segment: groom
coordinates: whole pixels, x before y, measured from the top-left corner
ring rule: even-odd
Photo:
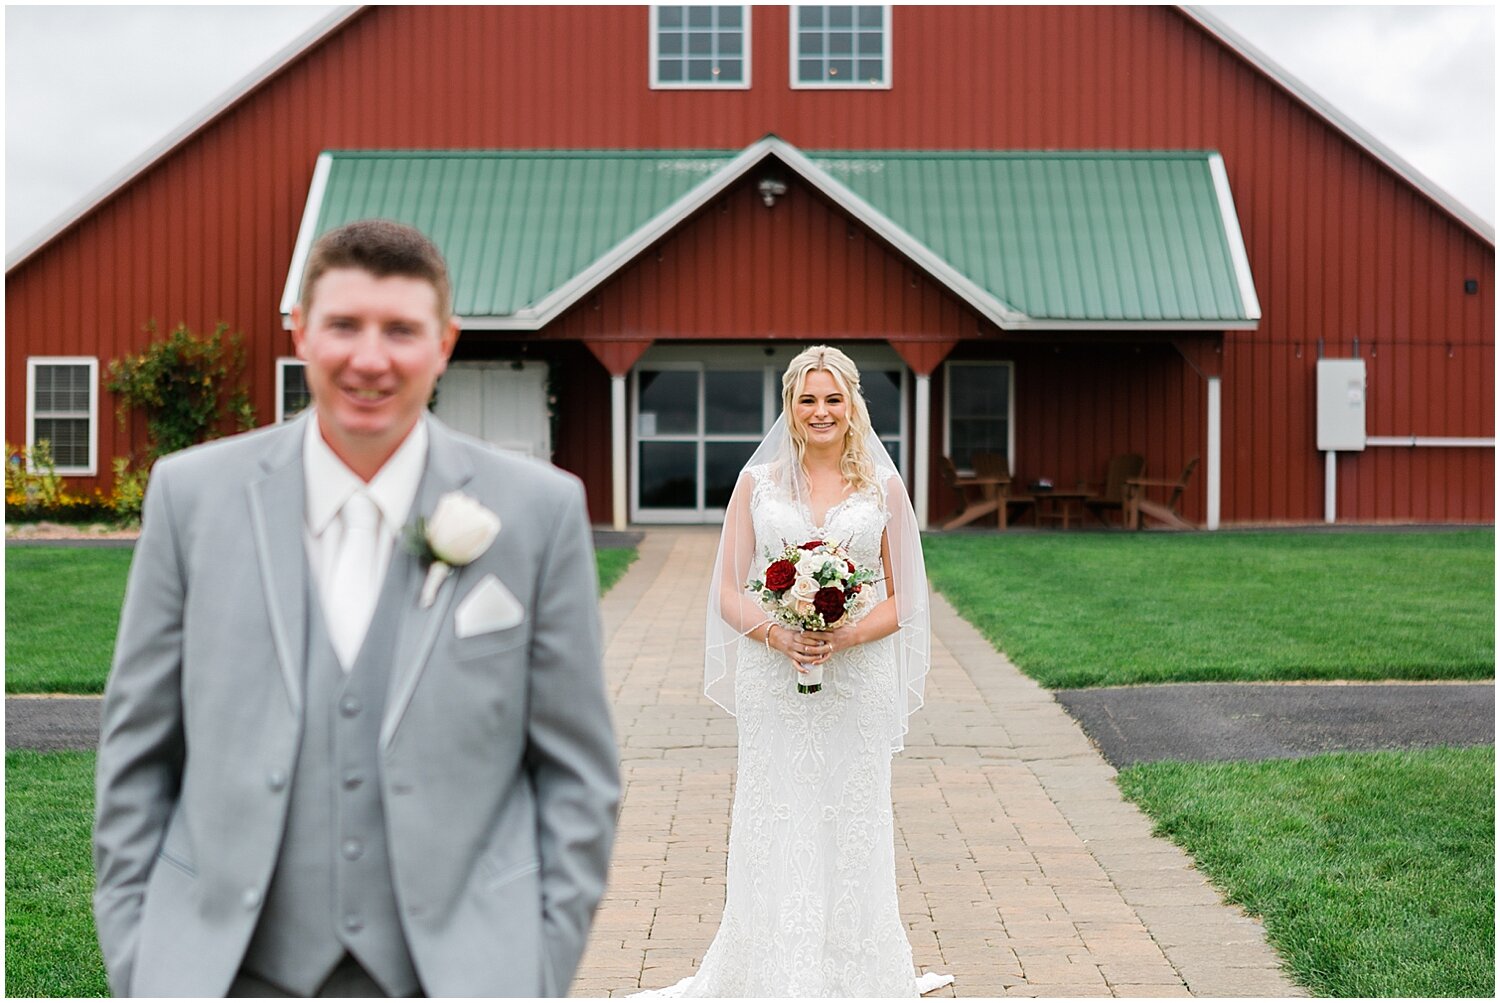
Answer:
[[[95,918],[112,989],[118,996],[371,995],[561,996],[568,990],[604,883],[619,793],[616,753],[603,686],[595,568],[581,484],[550,467],[500,453],[449,430],[425,411],[457,338],[446,268],[436,246],[414,229],[383,221],[361,221],[327,233],[311,250],[292,334],[316,407],[297,421],[189,450],[158,462],[152,475],[105,700],[97,772]],[[425,542],[410,550],[400,538],[426,521]]]

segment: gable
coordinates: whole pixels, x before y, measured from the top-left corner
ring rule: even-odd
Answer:
[[[774,136],[739,151],[520,152],[516,151],[326,152],[321,156],[282,297],[282,314],[291,312],[308,250],[316,236],[353,218],[390,217],[425,230],[443,250],[455,277],[455,312],[473,328],[535,330],[545,326],[639,253],[733,185],[769,169],[815,189],[977,312],[1003,329],[1222,329],[1256,327],[1259,308],[1222,164],[1213,153],[1027,153],[877,152],[805,153]]]

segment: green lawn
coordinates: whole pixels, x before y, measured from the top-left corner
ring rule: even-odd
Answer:
[[[6,636],[6,693],[101,693],[107,677],[132,550],[125,548],[7,547],[5,551]],[[614,585],[637,555],[634,548],[601,548],[597,552],[601,594]]]
[[[1297,979],[1317,995],[1345,997],[1493,996],[1495,985],[1494,748],[1469,748],[1403,752],[1343,753],[1298,760],[1214,764],[1152,763],[1127,768],[1119,774],[1120,788],[1154,818],[1158,830],[1191,852],[1201,870],[1233,901],[1264,918],[1267,934]]]
[[[7,997],[71,997],[108,995],[102,961],[96,940],[90,904],[93,882],[90,843],[93,797],[94,753],[6,751],[5,798],[6,863],[5,872],[5,987]]]
[[[1095,533],[1008,535],[932,534],[923,539],[932,585],[1022,670],[1049,688],[1189,681],[1493,678],[1495,645],[1494,532],[1482,531],[1371,533],[1230,532],[1221,534]]]
[[[6,655],[6,692],[101,693],[110,662],[132,550],[128,548],[5,547]]]
[[[9,751],[6,755],[6,990],[9,997],[105,996],[107,988],[91,915],[92,870],[90,856],[94,753]],[[103,688],[131,551],[58,548],[7,548],[7,688],[9,692],[48,691],[96,692]],[[616,583],[637,555],[634,549],[610,548],[597,551],[602,593]],[[76,650],[71,658],[56,657],[62,637],[70,637]],[[47,589],[67,588],[67,600],[61,603]],[[59,607],[67,612],[59,624]]]
[[[596,552],[601,595],[607,592],[614,586],[637,557],[637,551],[633,548],[599,548]]]

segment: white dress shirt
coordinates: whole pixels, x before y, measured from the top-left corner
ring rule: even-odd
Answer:
[[[414,502],[427,459],[428,433],[425,416],[419,420],[400,446],[368,483],[348,468],[323,439],[316,415],[309,416],[303,454],[305,485],[305,514],[304,537],[307,553],[325,613],[339,608],[326,591],[338,556],[342,530],[339,514],[350,496],[363,489],[380,512],[380,544],[375,557],[375,591],[378,596],[394,550]]]

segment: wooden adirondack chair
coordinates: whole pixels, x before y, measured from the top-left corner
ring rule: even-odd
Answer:
[[[1103,491],[1083,500],[1084,507],[1103,523],[1107,524],[1102,513],[1108,511],[1119,511],[1124,521],[1126,482],[1143,474],[1145,463],[1144,457],[1138,454],[1121,454],[1112,458],[1108,464]]]
[[[942,530],[950,530],[965,525],[994,512],[1000,507],[999,496],[999,481],[993,478],[960,475],[951,458],[944,455],[941,459],[941,470],[944,481],[959,495],[964,508],[953,518],[943,524]]]
[[[1133,478],[1127,479],[1124,514],[1126,529],[1141,529],[1142,517],[1155,519],[1174,529],[1195,530],[1194,525],[1181,517],[1178,508],[1187,484],[1199,461],[1199,457],[1193,457],[1187,464],[1179,478],[1174,481]],[[1158,488],[1171,489],[1165,503],[1156,502],[1146,496],[1147,488]]]
[[[976,453],[973,458],[975,472],[978,477],[997,481],[997,501],[998,525],[1001,530],[1007,529],[1010,521],[1009,508],[1016,505],[1021,512],[1028,506],[1034,506],[1035,502],[1034,497],[1015,491],[1005,455],[992,453]]]

